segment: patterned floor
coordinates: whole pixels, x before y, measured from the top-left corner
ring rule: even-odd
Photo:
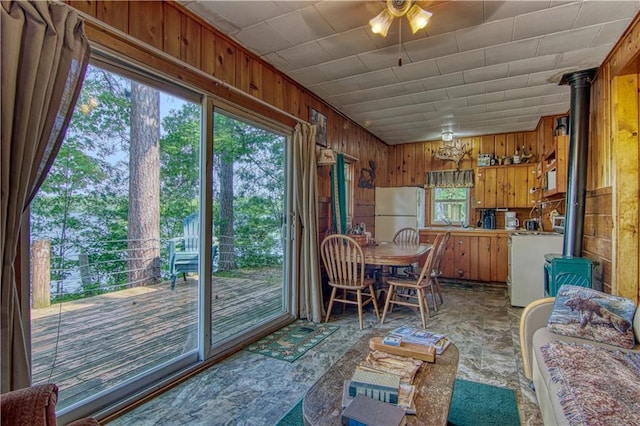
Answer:
[[[278,360],[243,350],[212,368],[186,381],[110,423],[114,425],[257,425],[273,425],[298,401],[313,384],[361,335],[355,310],[348,310],[346,314],[333,315],[330,323],[340,325],[339,329],[293,363]],[[533,394],[522,374],[522,363],[518,339],[518,322],[522,309],[510,306],[504,287],[465,284],[445,283],[443,287],[444,303],[428,322],[428,329],[440,333],[446,333],[457,346],[460,353],[459,378],[510,388],[516,391],[520,417],[522,425],[542,425],[541,417]],[[407,324],[420,327],[420,313],[401,307],[388,315],[385,324],[380,324],[370,308],[365,314],[365,330],[387,328]]]

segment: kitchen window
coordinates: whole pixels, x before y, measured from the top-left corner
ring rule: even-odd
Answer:
[[[431,224],[452,224],[461,225],[468,222],[469,202],[469,188],[437,188],[432,188],[431,197]]]

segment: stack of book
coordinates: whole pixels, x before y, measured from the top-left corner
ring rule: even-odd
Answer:
[[[429,331],[408,326],[402,326],[390,332],[389,336],[397,338],[404,342],[420,345],[435,347],[437,355],[441,355],[451,343],[445,334],[438,334]]]
[[[360,394],[400,407],[408,414],[415,414],[414,398],[416,390],[412,382],[418,370],[423,363],[417,360],[393,355],[379,351],[373,351],[367,356],[356,369],[351,380],[345,380],[342,403],[343,408],[349,406],[353,399]]]
[[[388,403],[397,404],[400,385],[400,377],[396,375],[382,372],[378,372],[367,370],[357,367],[349,384],[349,396],[353,398],[359,393],[377,400]]]

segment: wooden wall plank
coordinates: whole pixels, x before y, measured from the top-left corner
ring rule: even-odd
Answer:
[[[163,49],[164,39],[163,27],[164,23],[164,7],[158,7],[157,2],[134,1],[136,2],[129,2],[129,32],[131,36],[151,46],[161,50]]]
[[[499,134],[501,135],[496,135],[495,140],[495,149],[494,147],[496,157],[501,159],[506,156],[507,156],[507,153],[506,134]]]
[[[216,37],[215,42],[216,63],[214,76],[220,80],[232,85],[236,85],[236,47],[223,37]]]
[[[201,69],[206,73],[213,76],[216,72],[216,38],[215,33],[211,30],[207,28],[203,28],[201,36]]]
[[[614,150],[616,193],[613,213],[616,219],[615,248],[614,264],[619,266],[614,269],[613,290],[615,294],[637,300],[640,294],[638,279],[640,275],[640,263],[639,226],[638,219],[639,215],[640,181],[638,170],[640,165],[639,130],[639,110],[638,73],[630,75],[618,76],[613,79],[612,94],[612,102],[615,106],[615,110],[613,122],[615,143]]]
[[[125,33],[129,31],[129,1],[111,0],[106,0],[97,2],[96,18]]]
[[[66,2],[70,4],[70,5],[79,10],[92,16],[97,16],[97,2],[94,0],[70,0]]]
[[[181,23],[183,15],[174,7],[168,4],[164,8],[164,23],[165,27],[164,34],[164,47],[163,45],[164,52],[176,58],[181,59],[181,38],[182,34],[181,27]]]
[[[180,37],[181,41],[180,48],[180,59],[189,64],[197,68],[201,68],[201,44],[202,28],[200,24],[190,17],[186,15],[182,15]],[[165,29],[165,35],[167,32]]]

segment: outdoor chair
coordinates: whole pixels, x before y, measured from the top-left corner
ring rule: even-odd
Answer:
[[[365,267],[363,251],[354,239],[342,234],[328,235],[322,242],[320,248],[322,260],[328,276],[328,283],[332,289],[325,322],[329,321],[334,302],[343,303],[343,312],[348,304],[357,305],[360,329],[363,329],[363,306],[372,302],[377,319],[379,316],[379,310],[373,285],[376,280],[365,277]],[[341,296],[337,295],[340,290]]]
[[[423,327],[426,329],[426,325],[427,319],[430,315],[427,297],[427,291],[430,291],[435,305],[435,299],[433,283],[433,279],[431,275],[438,250],[444,238],[443,234],[436,235],[436,237],[432,248],[417,278],[410,278],[390,277],[387,282],[389,287],[383,312],[381,323],[384,323],[387,311],[392,311],[394,305],[400,305],[419,308]]]
[[[171,289],[174,289],[176,280],[178,274],[182,272],[184,281],[186,281],[186,273],[197,273],[199,269],[198,258],[199,260],[199,214],[195,213],[186,217],[183,221],[183,236],[170,239],[168,248],[170,269]],[[217,252],[217,245],[212,246],[212,262]]]

